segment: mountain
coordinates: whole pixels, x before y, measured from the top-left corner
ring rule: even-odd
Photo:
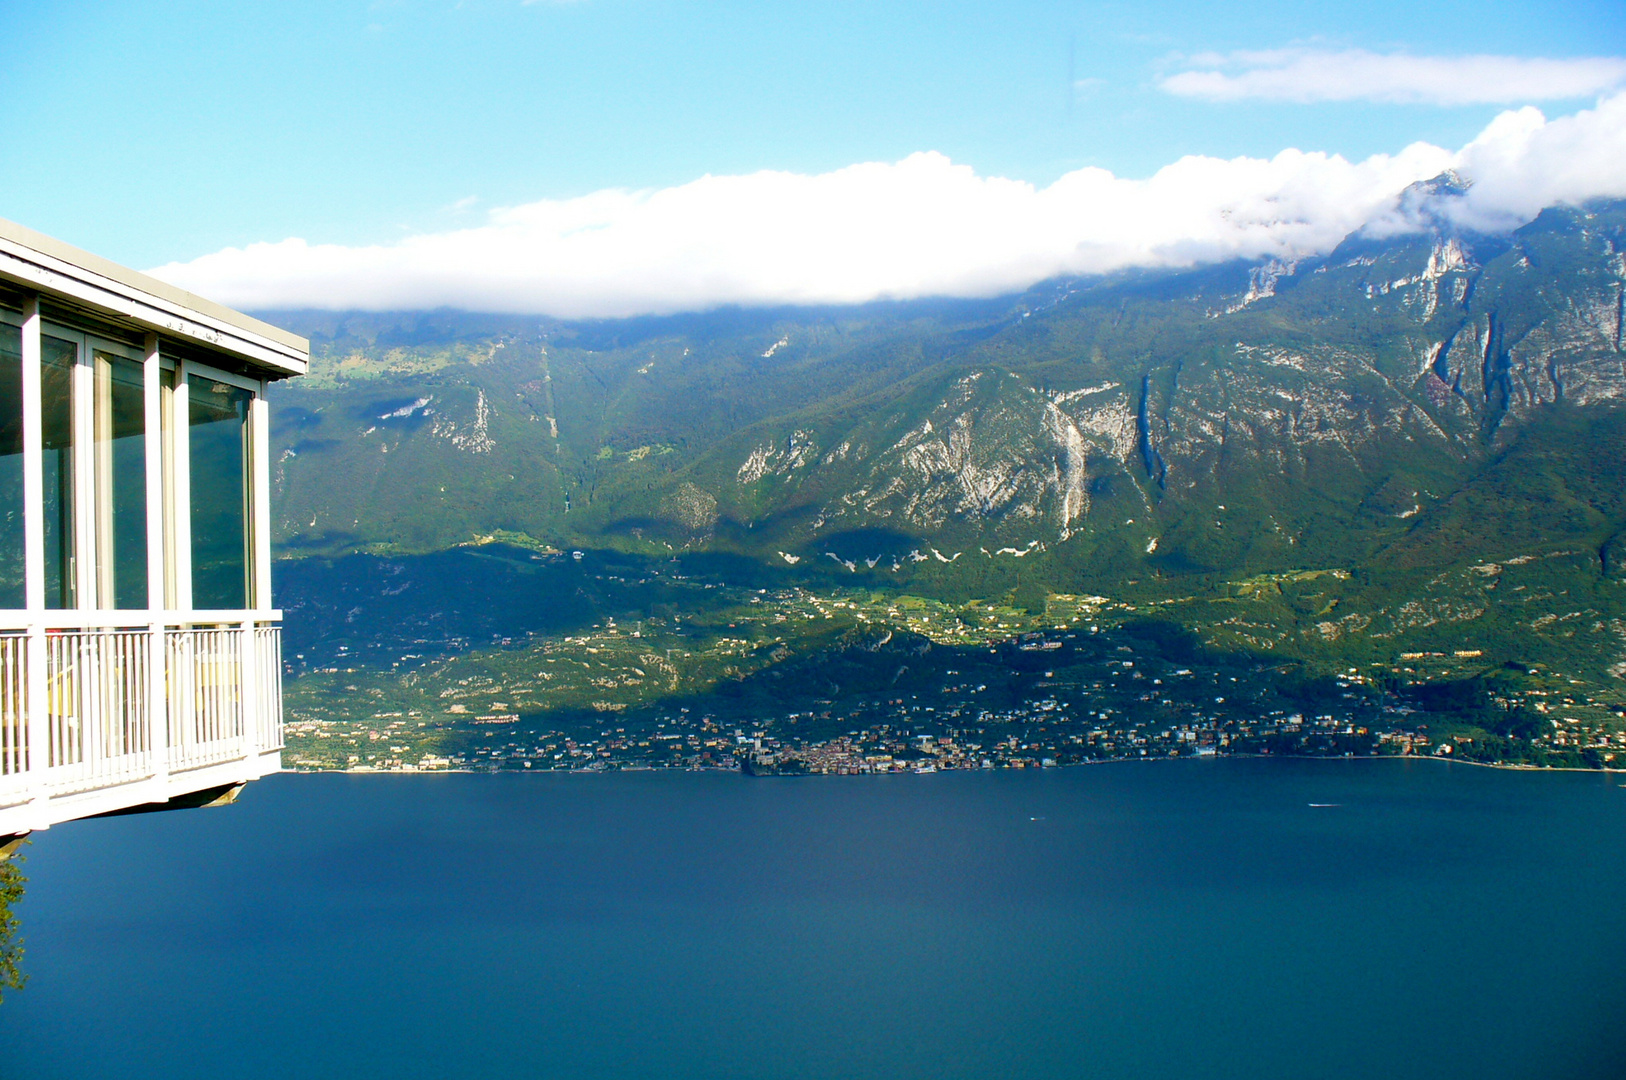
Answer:
[[[1329,665],[1445,649],[1541,659],[1594,679],[1626,673],[1626,408],[1626,202],[1549,209],[1511,235],[1478,235],[1450,225],[1461,182],[1448,175],[1409,191],[1395,213],[1318,259],[1047,282],[1015,297],[818,309],[732,310],[673,317],[592,322],[438,313],[260,313],[313,339],[313,375],[276,388],[273,408],[279,590],[298,652],[363,651],[404,624],[441,627],[412,640],[471,643],[519,626],[546,633],[548,596],[492,587],[517,563],[473,558],[482,543],[550,559],[555,550],[710,566],[721,584],[827,589],[862,587],[953,604],[992,598],[1040,613],[1055,596],[1096,595],[1155,606],[1215,647],[1290,655]],[[391,577],[433,565],[462,583],[385,599]],[[489,596],[478,613],[458,614],[456,595]]]

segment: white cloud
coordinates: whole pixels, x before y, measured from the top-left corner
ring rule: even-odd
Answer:
[[[1366,100],[1393,103],[1423,103],[1446,106],[1509,103],[1593,97],[1626,84],[1626,57],[1605,57],[1558,59],[1478,55],[1455,57],[1379,54],[1357,49],[1339,51],[1292,49],[1192,57],[1197,68],[1166,77],[1160,84],[1165,91],[1182,96],[1228,101],[1250,98],[1302,102]]]
[[[1447,205],[1443,211],[1460,226],[1488,231],[1508,230],[1533,218],[1542,208],[1559,204],[1578,204],[1594,198],[1626,198],[1626,93],[1603,100],[1597,108],[1550,120],[1532,106],[1502,113],[1454,157],[1452,167],[1473,183],[1468,195]],[[1373,219],[1372,231],[1403,229],[1412,225],[1388,210]]]
[[[581,317],[663,313],[724,305],[852,303],[881,298],[998,295],[1055,275],[1101,273],[1129,267],[1179,267],[1234,258],[1295,258],[1329,250],[1344,236],[1370,222],[1389,231],[1416,226],[1396,214],[1397,194],[1409,184],[1455,167],[1476,184],[1452,211],[1468,225],[1506,227],[1552,203],[1626,194],[1626,94],[1574,115],[1549,121],[1533,108],[1503,113],[1460,152],[1421,143],[1354,163],[1336,155],[1287,149],[1270,159],[1185,157],[1140,181],[1093,168],[1077,170],[1042,188],[1011,179],[983,176],[936,153],[918,153],[898,162],[860,164],[816,176],[777,172],[705,177],[680,186],[650,191],[613,190],[492,211],[480,227],[413,236],[389,245],[346,247],[294,239],[230,249],[150,271],[157,277],[236,306],[395,309],[437,307]]]

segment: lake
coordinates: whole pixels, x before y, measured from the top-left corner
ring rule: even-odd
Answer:
[[[34,837],[22,913],[30,984],[0,1004],[0,1076],[5,1080],[372,1077],[833,1078],[1582,1078],[1626,1075],[1626,779],[1598,774],[1505,772],[1429,761],[1186,760],[1027,771],[778,779],[677,771],[589,775],[281,775],[249,786],[235,807],[70,823]]]

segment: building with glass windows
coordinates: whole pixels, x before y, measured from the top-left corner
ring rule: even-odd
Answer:
[[[99,814],[192,805],[230,798],[242,784],[280,768],[280,613],[271,608],[266,393],[270,381],[303,373],[309,364],[307,340],[0,219],[0,841],[62,821]]]

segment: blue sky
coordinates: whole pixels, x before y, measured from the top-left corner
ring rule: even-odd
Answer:
[[[64,0],[7,7],[8,58],[0,77],[11,137],[0,163],[0,214],[136,267],[188,260],[227,246],[294,237],[336,245],[380,244],[480,223],[491,208],[578,197],[605,188],[654,189],[767,168],[810,175],[932,150],[979,173],[1044,186],[1085,165],[1140,179],[1187,154],[1271,157],[1289,146],[1361,159],[1418,141],[1460,148],[1510,103],[1211,100],[1168,92],[1160,83],[1202,54],[1285,49],[1456,57],[1472,54],[1551,59],[1626,56],[1626,6],[1617,2],[1195,3],[659,3],[631,0],[520,3],[516,0],[137,4]],[[1592,91],[1538,102],[1550,117],[1596,103]]]

